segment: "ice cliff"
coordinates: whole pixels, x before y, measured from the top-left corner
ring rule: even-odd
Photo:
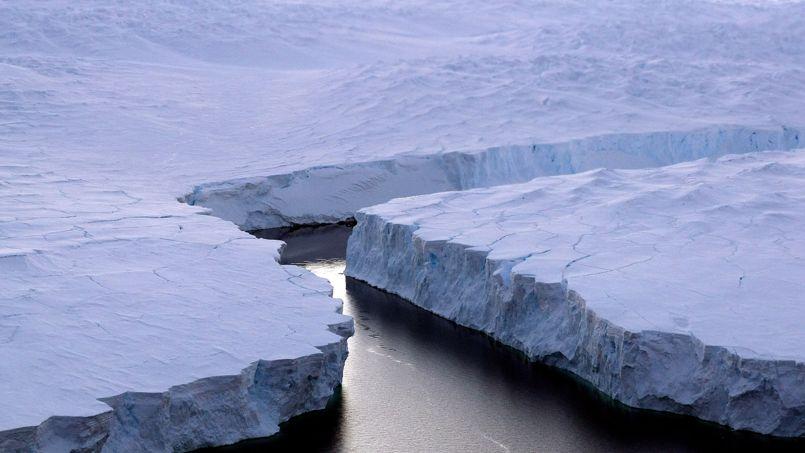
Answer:
[[[209,207],[214,215],[232,221],[246,231],[298,224],[333,223],[352,217],[358,209],[387,201],[392,198],[526,181],[539,176],[566,174],[597,168],[640,168],[661,166],[706,157],[713,158],[727,154],[796,148],[803,142],[799,130],[788,127],[773,130],[724,126],[692,131],[637,134],[613,134],[557,143],[495,147],[479,151],[449,152],[423,156],[397,156],[381,160],[342,165],[312,167],[291,173],[199,185],[182,200],[190,204]]]
[[[597,170],[573,175],[538,178],[522,184],[397,199],[357,212],[358,223],[349,241],[346,274],[401,296],[436,314],[481,331],[537,360],[568,370],[628,406],[685,414],[737,428],[781,436],[805,435],[805,301],[802,286],[804,243],[799,233],[805,228],[805,151],[746,154],[646,170]]]

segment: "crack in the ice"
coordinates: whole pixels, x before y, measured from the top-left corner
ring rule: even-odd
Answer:
[[[631,312],[640,318],[644,320],[647,324],[651,326],[656,330],[660,330],[658,326],[654,323],[650,321],[646,318],[639,312],[634,310],[630,310],[626,308],[626,305],[621,302],[606,291],[604,291],[605,296],[617,304],[620,305],[623,310]]]
[[[157,270],[158,269],[153,269],[152,272],[154,275],[168,283],[173,283],[171,280],[161,275]]]
[[[8,344],[12,343],[18,332],[21,326],[17,325],[15,326],[2,326],[5,327],[13,327],[13,328],[12,332],[8,335],[6,339],[1,342],[0,343],[1,344]]]
[[[94,278],[94,276],[90,275],[86,275],[87,278],[98,286],[108,291],[112,291],[111,289],[103,285]]]
[[[508,453],[509,451],[510,453],[510,448],[506,445],[486,434],[482,434],[485,439],[491,442],[497,446],[503,451]]]
[[[651,261],[656,256],[651,256],[643,260],[639,260],[622,266],[611,269],[602,268],[600,269],[604,269],[600,272],[595,272],[586,274],[582,274],[575,277],[576,278],[586,277],[593,276],[615,272],[637,265]]]

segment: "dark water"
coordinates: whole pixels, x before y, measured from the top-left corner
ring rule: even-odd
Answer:
[[[343,277],[345,242],[351,230],[345,225],[292,230],[274,230],[255,233],[261,237],[280,238],[289,243],[282,260],[291,263],[303,263],[315,273],[332,281],[336,296],[345,299],[344,312],[356,318],[356,333],[351,339],[342,388],[325,410],[302,416],[283,424],[279,435],[212,450],[217,452],[308,451],[409,452],[461,452],[716,451],[805,451],[803,443],[769,439],[746,433],[739,433],[684,417],[628,409],[605,398],[570,375],[542,366],[529,363],[514,351],[490,341],[486,336],[465,329],[358,281]]]

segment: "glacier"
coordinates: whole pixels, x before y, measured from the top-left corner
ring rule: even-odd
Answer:
[[[540,2],[425,1],[253,2],[244,0],[204,1],[51,0],[0,3],[0,363],[0,446],[15,451],[61,451],[84,448],[118,451],[183,450],[275,433],[277,423],[303,411],[319,408],[340,379],[349,327],[324,283],[301,270],[276,263],[280,244],[257,240],[240,231],[288,224],[330,222],[354,216],[357,210],[396,197],[509,183],[597,168],[645,168],[728,154],[801,147],[805,96],[805,6],[802,2],[634,1]],[[288,381],[272,380],[287,372]]]
[[[571,371],[616,400],[634,407],[687,414],[734,428],[781,436],[805,435],[805,330],[805,302],[802,292],[805,214],[805,153],[799,150],[726,156],[714,161],[705,159],[649,170],[594,170],[573,175],[544,177],[520,184],[395,199],[357,212],[357,226],[349,240],[346,274],[396,294],[436,314],[482,332],[525,353],[526,357]]]

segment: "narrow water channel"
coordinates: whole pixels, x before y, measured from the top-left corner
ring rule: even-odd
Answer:
[[[322,227],[254,232],[258,237],[281,239],[288,243],[282,258],[285,263],[301,264],[333,284],[334,296],[344,300],[344,312],[355,319],[356,333],[349,341],[349,354],[340,391],[332,399],[326,410],[298,417],[282,425],[280,434],[270,438],[243,442],[233,446],[209,450],[217,452],[307,451],[404,452],[490,452],[693,451],[778,450],[805,451],[802,443],[734,432],[684,417],[628,409],[614,403],[567,374],[525,361],[521,355],[481,335],[424,311],[403,300],[343,275],[346,242],[351,229],[347,226],[335,225]]]

